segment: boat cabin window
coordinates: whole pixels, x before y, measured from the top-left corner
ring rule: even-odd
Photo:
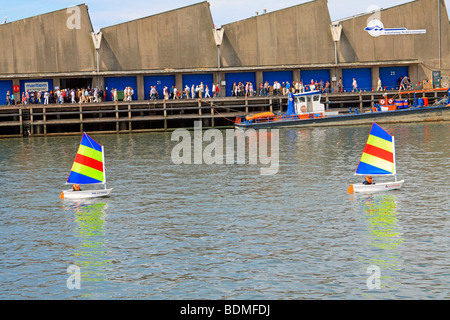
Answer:
[[[306,102],[306,98],[304,97],[298,97],[298,102],[301,103],[305,103]]]

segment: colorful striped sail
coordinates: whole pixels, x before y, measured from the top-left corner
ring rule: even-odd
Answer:
[[[356,175],[396,175],[395,156],[395,145],[394,138],[377,124],[373,122],[373,125],[364,150],[360,162],[356,171]]]
[[[85,133],[84,133],[70,174],[66,184],[79,184],[83,185],[94,184],[105,184],[104,158],[103,153],[103,147]]]

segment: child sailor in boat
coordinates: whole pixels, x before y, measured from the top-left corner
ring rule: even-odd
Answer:
[[[365,185],[371,185],[375,184],[373,181],[372,176],[368,176],[364,179],[366,180],[362,183]]]
[[[81,191],[80,185],[78,184],[74,184],[72,189],[74,190],[72,191]]]

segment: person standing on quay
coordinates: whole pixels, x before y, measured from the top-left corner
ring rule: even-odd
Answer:
[[[378,78],[377,89],[377,91],[382,91],[382,83],[380,78]]]
[[[343,85],[342,78],[339,78],[338,85],[338,93],[342,93],[343,91]]]
[[[219,84],[218,82],[215,88],[215,97],[220,97],[220,91]]]
[[[6,98],[6,103],[7,101],[6,105],[10,105],[11,103],[10,91],[7,91]]]
[[[205,85],[205,96],[203,97],[207,98],[211,98],[209,91],[208,85]]]
[[[355,78],[353,78],[353,82],[352,85],[353,89],[352,92],[356,92],[358,91],[357,86],[357,82]]]
[[[203,97],[204,89],[204,85],[202,81],[199,87],[199,98],[201,99]]]
[[[44,93],[44,105],[48,105],[49,103],[49,93],[50,92],[46,91]]]

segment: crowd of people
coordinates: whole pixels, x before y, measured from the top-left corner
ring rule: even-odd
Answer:
[[[261,82],[258,87],[255,87],[252,82],[236,82],[232,84],[230,95],[234,97],[252,96],[287,95],[291,92],[296,93],[318,90],[324,93],[327,92],[331,92],[331,86],[329,81],[323,82],[322,80],[315,82],[313,79],[310,84],[305,85],[301,82],[292,81],[292,85],[289,81],[283,82],[275,81],[271,86],[267,80],[264,84]],[[176,86],[171,86],[170,90],[167,86],[163,87],[162,92],[158,92],[156,86],[151,86],[149,92],[149,99],[154,100],[163,99],[168,100],[185,99],[208,98],[220,97],[220,89],[219,85],[213,83],[211,89],[206,85],[202,81],[199,85],[185,86],[184,90],[178,90]]]
[[[134,89],[131,87],[125,87],[125,88],[122,92],[116,88],[113,88],[110,90],[111,100],[116,102],[120,100],[127,101],[133,101],[134,97]],[[105,98],[106,100],[106,96],[105,94]]]
[[[24,105],[31,104],[35,104],[94,103],[98,103],[106,100],[107,92],[101,89],[88,87],[79,89],[59,89],[48,91],[30,91],[22,92],[21,97],[16,97],[13,92],[7,91],[6,98],[7,105],[14,105],[20,103]],[[291,92],[295,94],[311,91],[320,91],[321,93],[344,92],[344,88],[342,78],[338,78],[337,89],[333,90],[329,81],[313,81],[305,85],[302,81],[284,82],[275,81],[271,86],[268,81],[260,83],[258,87],[255,87],[252,82],[234,82],[231,88],[230,95],[234,97],[252,96],[287,95]],[[165,85],[160,93],[155,86],[151,86],[149,92],[149,99],[152,100],[165,99],[165,100],[209,98],[215,98],[220,96],[220,88],[218,84],[213,83],[211,88],[201,82],[201,84],[189,86],[187,84],[183,90],[178,90],[176,86],[169,88]],[[125,87],[123,91],[113,87],[109,92],[113,101],[132,101],[136,98],[133,87]],[[407,90],[411,89],[411,79],[407,76],[398,78],[398,86],[394,89],[403,90]],[[376,91],[385,91],[386,89],[382,84],[380,78],[378,79]],[[353,77],[352,86],[352,92],[358,92],[358,87],[357,80]]]
[[[15,105],[19,103],[23,105],[36,104],[41,104],[46,105],[50,104],[79,103],[99,103],[105,98],[103,89],[81,88],[83,89],[59,89],[48,91],[30,91],[28,90],[22,93],[18,100],[12,92],[8,91],[6,97],[7,105]]]
[[[164,99],[165,100],[187,99],[206,98],[214,98],[220,96],[220,88],[218,84],[213,83],[211,88],[207,85],[202,82],[198,85],[192,84],[192,86],[185,85],[184,90],[178,90],[176,86],[171,86],[170,90],[167,86],[164,86],[161,95],[160,95],[155,86],[151,86],[149,93],[150,100]]]
[[[330,82],[318,81],[311,80],[311,83],[305,84],[301,81],[293,81],[291,85],[290,81],[282,82],[275,81],[271,86],[268,81],[261,82],[257,88],[254,87],[252,82],[244,82],[233,83],[231,90],[231,96],[267,96],[271,95],[276,96],[283,95],[287,95],[290,93],[294,93],[294,94],[317,90],[323,93],[331,92]]]

